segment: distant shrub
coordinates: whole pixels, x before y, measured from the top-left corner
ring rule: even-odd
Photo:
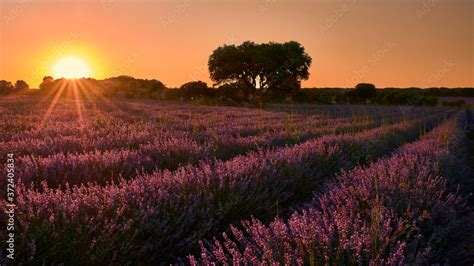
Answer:
[[[113,95],[122,95],[128,98],[142,99],[145,98],[154,98],[158,97],[159,93],[163,91],[166,87],[162,82],[154,79],[150,80],[144,79],[136,79],[132,77],[126,76],[121,76],[108,79],[111,83],[111,89]]]
[[[15,84],[15,88],[16,90],[20,90],[29,89],[29,85],[23,80],[17,80]]]
[[[375,85],[368,83],[358,83],[354,89],[345,93],[344,97],[340,96],[341,101],[343,98],[345,102],[352,103],[370,103],[376,98],[377,94],[377,90],[375,86]]]
[[[51,89],[52,86],[54,81],[54,78],[50,76],[45,76],[43,79],[43,80],[39,87],[42,90],[47,90]]]
[[[11,82],[4,80],[0,80],[0,94],[7,94],[13,91],[15,88]]]
[[[179,90],[181,91],[183,97],[187,99],[191,99],[203,97],[213,97],[215,94],[213,89],[208,87],[207,83],[200,81],[191,81],[193,82],[189,82],[182,85]]]

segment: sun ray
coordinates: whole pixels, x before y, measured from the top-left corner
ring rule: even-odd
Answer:
[[[78,114],[79,123],[81,131],[83,131],[85,128],[83,113],[83,109],[82,100],[79,94],[78,87],[76,80],[70,80],[70,83],[72,86],[73,93],[74,97],[74,101],[76,106],[77,116]]]
[[[97,106],[97,99],[98,97],[94,94],[94,90],[90,88],[90,85],[88,81],[84,79],[80,79],[76,81],[78,82],[77,83],[79,91],[83,93],[84,96],[92,106],[92,110],[96,111],[99,110]]]
[[[55,97],[53,96],[56,91],[57,94],[57,88],[63,84],[64,82],[64,80],[60,80],[59,82],[55,83],[51,89],[49,90],[47,90],[46,94],[43,94],[43,95],[38,102],[36,106],[37,107],[43,106],[45,102],[47,102],[51,97]]]
[[[37,129],[38,131],[42,130],[49,117],[54,109],[60,98],[67,84],[67,82],[63,80],[62,80],[59,88],[57,91],[55,96],[48,108],[40,123],[38,128]]]
[[[84,90],[88,92],[90,92],[94,95],[96,99],[94,102],[96,103],[98,100],[105,104],[106,106],[110,108],[114,111],[118,112],[122,114],[125,113],[111,100],[107,97],[103,96],[102,93],[101,93],[89,88],[83,84],[82,80],[78,80],[80,85],[84,86]]]
[[[97,108],[97,97],[94,98],[91,94],[91,90],[92,91],[88,85],[89,82],[87,80],[81,79],[77,79],[79,80],[76,80],[79,91],[83,93],[85,98],[87,99],[90,104],[92,104],[94,110],[95,109]]]
[[[106,112],[100,108],[97,107],[97,104],[100,100],[103,105],[100,104],[98,105],[104,106],[104,105],[110,108],[115,112],[122,112],[112,101],[105,97],[100,93],[95,91],[96,90],[89,88],[91,87],[88,81],[83,79],[79,79],[78,82],[78,86],[80,89],[88,99],[91,99],[91,103],[93,104],[93,108],[97,113],[98,114],[102,115],[106,114]]]

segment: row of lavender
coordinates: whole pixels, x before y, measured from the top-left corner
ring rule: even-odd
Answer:
[[[108,181],[117,181],[120,176],[132,177],[140,172],[150,172],[156,169],[174,169],[179,166],[214,157],[225,159],[253,150],[298,143],[314,137],[330,133],[358,131],[379,125],[383,122],[390,123],[398,120],[396,115],[384,117],[378,121],[363,120],[356,123],[347,122],[355,120],[343,118],[332,122],[337,124],[331,128],[326,118],[302,117],[290,118],[294,124],[282,123],[280,117],[268,112],[258,115],[266,123],[250,129],[245,127],[255,115],[242,119],[224,119],[230,116],[222,113],[210,117],[214,120],[238,120],[233,125],[218,123],[221,132],[210,126],[208,120],[201,121],[198,127],[176,129],[177,125],[183,125],[172,119],[181,116],[176,111],[174,115],[161,116],[159,120],[166,123],[134,123],[109,118],[107,125],[102,127],[96,123],[81,130],[68,120],[60,122],[52,117],[49,124],[40,131],[49,137],[24,138],[20,140],[0,142],[0,154],[11,152],[16,154],[18,167],[25,182],[33,182],[37,184],[43,180],[47,181],[49,186],[54,187],[67,183],[74,184],[89,182],[98,182],[102,184]],[[54,113],[59,117],[70,117],[74,105],[70,104],[66,110],[58,110]],[[422,116],[423,112],[416,113],[411,117]],[[234,116],[238,116],[239,112],[227,112]],[[17,139],[22,134],[16,133]],[[161,107],[160,112],[165,110],[170,111]],[[139,105],[143,109],[150,108]],[[240,112],[240,117],[245,117]]]
[[[198,129],[178,123],[174,119],[188,113],[170,113],[166,107],[157,107],[161,123],[145,122],[127,122],[96,110],[93,115],[109,118],[110,127],[101,127],[94,124],[82,130],[70,125],[69,120],[59,122],[51,118],[49,125],[41,130],[53,136],[46,138],[40,136],[13,141],[0,142],[0,153],[12,152],[16,154],[18,173],[26,184],[33,182],[37,188],[41,181],[46,181],[49,187],[57,187],[61,185],[94,182],[101,184],[112,181],[118,181],[120,177],[131,178],[141,173],[149,173],[159,169],[175,169],[181,165],[192,164],[213,158],[228,159],[236,155],[258,150],[304,142],[309,139],[327,134],[355,132],[379,126],[385,123],[392,123],[400,120],[399,113],[394,111],[376,119],[362,119],[354,124],[354,117],[335,119],[329,125],[329,118],[313,116],[288,116],[291,121],[291,125],[275,113],[242,109],[239,114],[237,110],[226,111],[217,115],[208,112],[203,108],[187,106],[182,109],[198,110],[209,115],[198,123],[200,127],[205,127],[207,122],[208,129]],[[69,117],[75,106],[74,104],[60,103],[55,115]],[[411,119],[424,116],[426,110],[420,110],[402,119]],[[259,117],[260,123],[251,124],[251,118]],[[236,117],[230,123],[228,117]],[[243,116],[242,112],[248,113],[249,117]],[[139,105],[143,109],[152,108]]]
[[[311,202],[287,219],[277,218],[267,226],[257,219],[242,221],[243,230],[233,226],[217,240],[201,243],[201,254],[199,260],[190,255],[189,261],[192,265],[229,264],[240,265],[244,264],[317,265],[375,265],[428,264],[449,262],[459,265],[469,265],[473,263],[472,237],[474,213],[469,205],[473,184],[474,174],[470,160],[466,133],[472,132],[472,122],[469,114],[446,122],[425,136],[421,140],[404,146],[392,154],[366,167],[358,167],[340,175],[324,189],[323,193],[316,194]]]
[[[407,116],[401,109],[392,107],[378,107],[374,110],[359,106],[347,107],[344,113],[339,112],[336,108],[325,107],[327,115],[308,113],[292,112],[290,107],[287,112],[278,112],[238,108],[200,107],[188,105],[177,105],[163,104],[162,106],[124,103],[120,104],[113,103],[99,105],[86,102],[81,102],[84,120],[89,126],[81,130],[77,117],[76,103],[65,100],[58,102],[49,114],[44,126],[39,131],[37,126],[44,119],[48,104],[42,105],[32,102],[21,102],[9,107],[10,112],[2,113],[1,128],[0,136],[3,141],[41,139],[49,137],[57,137],[75,135],[86,135],[91,139],[103,137],[109,127],[125,130],[137,124],[142,126],[143,130],[149,130],[155,128],[161,128],[173,130],[195,131],[206,130],[220,134],[225,133],[246,136],[258,133],[264,130],[275,131],[290,127],[298,128],[312,126],[316,123],[326,123],[341,119],[345,121],[359,122],[363,120],[378,119],[392,115],[403,117]],[[426,113],[434,110],[415,109],[415,113],[422,112]],[[31,105],[29,110],[26,106]],[[134,112],[139,109],[139,113]]]
[[[213,160],[179,168],[175,171],[157,171],[150,175],[141,175],[133,179],[116,184],[104,186],[90,184],[85,186],[62,189],[49,189],[45,184],[41,191],[18,184],[19,194],[17,198],[18,234],[18,260],[23,262],[72,263],[106,263],[155,261],[172,260],[193,250],[198,240],[214,235],[228,225],[252,215],[262,219],[269,219],[279,212],[307,199],[309,195],[342,169],[349,169],[356,165],[379,157],[405,142],[413,140],[440,121],[444,116],[440,114],[425,118],[384,126],[358,133],[323,136],[300,144],[273,150],[254,152],[225,161]]]
[[[107,122],[111,126],[103,126],[99,122],[97,126],[92,125],[81,130],[72,126],[66,121],[59,123],[55,121],[42,129],[49,135],[32,137],[25,136],[18,140],[5,140],[0,143],[0,149],[14,148],[16,153],[22,155],[29,152],[40,155],[47,155],[62,151],[67,153],[86,152],[96,149],[101,150],[116,148],[129,148],[155,140],[169,138],[174,134],[184,137],[192,137],[201,143],[213,137],[223,136],[238,138],[257,136],[262,133],[277,133],[281,132],[294,135],[309,134],[316,128],[332,124],[347,123],[357,124],[354,127],[367,125],[376,121],[383,121],[387,123],[395,119],[400,120],[396,115],[391,116],[387,113],[383,118],[358,121],[349,118],[335,119],[330,120],[321,118],[309,117],[295,119],[275,118],[269,118],[252,120],[251,118],[239,119],[226,118],[232,123],[225,124],[221,123],[213,127],[209,121],[196,123],[192,125],[184,126],[185,122],[169,121],[165,122],[129,123],[114,118]],[[408,119],[416,115],[426,114],[421,112],[403,118]],[[121,146],[125,143],[132,142],[126,146]],[[28,142],[30,150],[25,147]]]
[[[30,155],[18,158],[16,162],[19,174],[24,182],[28,184],[32,182],[38,187],[41,181],[46,181],[49,187],[57,187],[67,183],[71,185],[92,182],[103,184],[112,181],[118,181],[120,177],[131,178],[141,173],[150,173],[156,170],[163,169],[173,170],[182,165],[192,164],[217,158],[225,160],[240,154],[244,154],[250,151],[272,148],[298,143],[320,136],[367,130],[381,125],[380,121],[375,121],[368,124],[339,123],[332,126],[312,128],[303,133],[290,134],[286,132],[265,132],[255,136],[242,137],[218,136],[206,143],[201,144],[190,136],[183,134],[170,134],[169,138],[159,139],[149,143],[138,145],[137,149],[114,149],[102,151],[98,150],[80,154],[74,154],[58,153],[44,157],[40,156]],[[17,145],[12,152],[28,146]],[[30,151],[35,154],[35,147],[29,147]],[[439,117],[439,114],[433,114],[434,117]]]
[[[262,115],[258,119],[241,114],[241,118],[237,119],[222,113],[211,118],[203,118],[192,125],[184,120],[178,122],[166,116],[175,117],[171,114],[164,115],[156,121],[146,122],[128,122],[109,118],[108,125],[104,125],[99,121],[81,130],[68,120],[60,122],[53,117],[50,124],[38,131],[48,135],[35,137],[16,135],[17,140],[6,139],[0,143],[1,150],[12,149],[19,155],[31,153],[41,155],[46,155],[61,151],[70,153],[90,151],[96,149],[103,150],[122,147],[123,143],[132,142],[128,147],[132,147],[155,140],[159,138],[163,139],[168,138],[173,134],[177,134],[181,137],[192,137],[200,142],[206,141],[210,138],[223,135],[238,138],[256,136],[262,133],[275,133],[280,132],[297,135],[310,134],[316,128],[342,123],[349,124],[355,124],[354,128],[366,125],[378,121],[389,123],[394,120],[407,119],[427,114],[421,110],[403,118],[399,117],[397,113],[385,113],[384,108],[378,111],[384,113],[383,117],[375,119],[370,118],[357,120],[353,118],[330,119],[312,116],[308,117],[276,116],[272,113],[272,117]],[[222,121],[210,121],[211,119],[216,120],[220,116]],[[60,117],[67,113],[59,111]],[[29,149],[25,146],[29,144]]]
[[[172,132],[182,133],[194,133],[199,132],[202,140],[217,135],[226,135],[237,137],[255,136],[263,132],[276,132],[285,131],[291,133],[303,132],[307,129],[339,122],[368,123],[374,120],[410,118],[414,115],[426,114],[427,112],[421,109],[409,116],[402,116],[397,113],[386,113],[385,109],[381,108],[378,113],[384,113],[382,117],[372,119],[371,117],[344,117],[337,119],[333,119],[317,116],[304,116],[266,112],[257,112],[253,116],[245,113],[240,113],[240,118],[236,118],[236,113],[223,112],[219,109],[217,114],[200,115],[196,114],[187,114],[187,118],[175,118],[180,116],[178,112],[175,114],[167,112],[159,113],[158,117],[147,120],[125,121],[108,114],[103,114],[100,110],[83,115],[87,118],[85,127],[81,129],[73,110],[69,107],[55,111],[42,127],[38,130],[39,121],[31,121],[25,119],[34,115],[18,114],[19,119],[10,119],[3,115],[2,120],[9,122],[2,134],[1,148],[6,148],[7,143],[14,147],[21,146],[26,142],[32,142],[37,149],[42,148],[50,149],[58,144],[68,152],[80,152],[92,149],[90,145],[84,147],[76,143],[85,140],[97,140],[99,147],[108,148],[115,148],[109,143],[101,144],[102,139],[116,138],[123,141],[132,141],[136,137],[140,138],[137,132],[147,132],[146,138]],[[13,130],[15,125],[27,124],[30,129],[26,130]],[[134,145],[144,143],[142,138],[140,142],[134,141]],[[21,148],[17,148],[19,152],[25,152]],[[122,147],[118,143],[116,147]],[[126,134],[130,134],[129,138]]]
[[[62,134],[66,133],[71,134],[76,133],[65,130],[62,126],[71,127],[71,124],[77,127],[80,123],[74,123],[77,119],[77,107],[82,105],[81,112],[85,112],[84,119],[92,118],[96,120],[102,119],[105,121],[92,121],[97,122],[108,123],[108,117],[96,117],[102,114],[97,111],[112,115],[123,120],[129,124],[139,121],[161,122],[157,126],[163,124],[173,126],[175,130],[181,127],[187,127],[195,125],[209,127],[213,126],[217,129],[224,125],[233,124],[237,126],[257,124],[279,120],[286,118],[300,120],[309,115],[287,114],[250,109],[234,108],[202,107],[179,104],[146,105],[115,102],[100,104],[83,101],[78,102],[65,100],[61,100],[53,104],[54,108],[49,111],[49,121],[51,126],[60,126],[56,131]],[[37,124],[42,121],[47,111],[50,102],[21,101],[16,102],[10,102],[0,99],[0,104],[7,110],[2,113],[2,118],[0,122],[1,134],[2,139],[10,140],[9,136],[15,139],[23,139],[27,137],[43,137],[36,129]],[[356,114],[361,113],[366,109],[358,107],[348,108]],[[53,127],[46,132],[54,134]],[[313,115],[320,118],[320,115]]]
[[[333,118],[329,118],[319,115],[305,116],[296,114],[268,112],[256,110],[251,113],[243,109],[239,112],[235,110],[218,109],[212,110],[216,113],[197,108],[193,109],[188,107],[183,110],[172,110],[180,106],[171,106],[166,112],[162,108],[150,110],[149,116],[129,121],[133,115],[129,113],[127,117],[123,116],[118,117],[112,110],[108,113],[100,109],[92,109],[83,114],[85,121],[86,127],[80,128],[80,123],[75,123],[78,119],[73,103],[69,104],[59,104],[42,127],[38,129],[38,125],[44,117],[44,112],[40,111],[35,114],[18,113],[12,118],[2,114],[2,121],[7,121],[4,126],[1,135],[2,142],[14,142],[11,144],[21,144],[21,142],[56,141],[61,145],[61,138],[81,135],[88,139],[101,139],[117,132],[124,133],[132,133],[136,126],[140,131],[150,131],[158,133],[165,130],[171,132],[181,131],[188,132],[206,132],[208,137],[212,135],[253,136],[265,131],[273,132],[284,130],[293,130],[302,131],[308,127],[312,127],[345,121],[364,122],[379,119],[399,116],[405,118],[411,116],[402,116],[400,112],[393,111],[388,113],[384,107],[368,116],[361,116]],[[420,108],[416,113],[421,114],[428,113]],[[72,151],[80,151],[80,147]],[[383,117],[379,113],[384,113]]]

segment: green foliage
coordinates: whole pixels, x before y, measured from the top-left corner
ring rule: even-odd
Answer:
[[[300,88],[300,81],[309,78],[309,69],[312,59],[305,51],[303,46],[297,42],[293,41],[287,42],[282,44],[273,42],[260,44],[256,44],[253,42],[247,41],[238,46],[232,45],[225,45],[214,50],[209,58],[208,65],[211,79],[215,82],[215,85],[230,84],[238,84],[237,88],[246,93],[250,100],[255,100],[260,101],[262,97],[269,95],[274,97],[291,95]]]

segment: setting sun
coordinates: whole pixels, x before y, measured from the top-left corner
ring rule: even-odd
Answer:
[[[83,59],[79,57],[73,56],[67,56],[69,57],[64,57],[55,63],[52,69],[52,73],[55,78],[75,78],[90,77],[91,73],[90,67],[87,62]]]

